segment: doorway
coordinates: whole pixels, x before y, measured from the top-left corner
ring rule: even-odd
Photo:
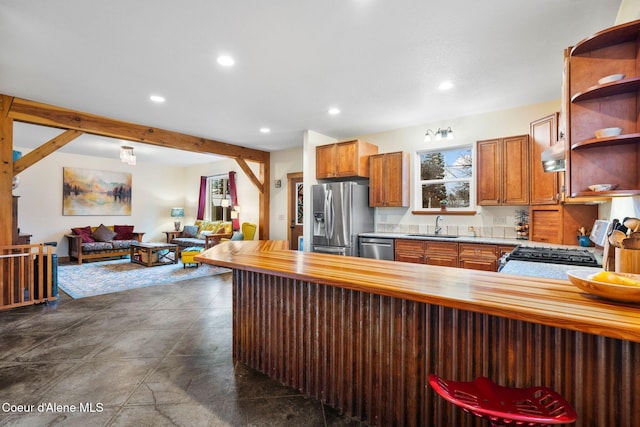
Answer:
[[[303,209],[304,205],[303,188],[303,173],[301,172],[287,174],[288,184],[288,216],[289,230],[288,234],[289,248],[293,250],[299,250],[299,242],[303,233]]]

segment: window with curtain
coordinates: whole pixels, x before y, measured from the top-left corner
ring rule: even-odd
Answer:
[[[227,174],[208,177],[207,181],[209,204],[209,219],[212,220],[231,221],[231,200],[229,184],[229,176]]]

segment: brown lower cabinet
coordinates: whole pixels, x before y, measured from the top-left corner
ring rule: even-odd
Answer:
[[[498,267],[498,246],[490,244],[479,244],[459,243],[459,266],[462,268],[489,271],[497,271]]]
[[[426,241],[422,240],[410,240],[396,239],[394,243],[395,245],[395,261],[414,263],[425,264],[426,256],[425,252],[426,248]]]
[[[426,264],[451,267],[458,267],[458,244],[450,242],[430,241],[426,241]]]
[[[504,245],[448,242],[404,239],[395,239],[395,257],[396,261],[471,269],[489,271],[497,271],[499,258],[511,250],[516,246]]]
[[[550,205],[530,206],[530,241],[559,244],[572,245],[577,245],[577,234],[580,227],[590,230],[598,216],[598,205],[563,204],[565,205]]]

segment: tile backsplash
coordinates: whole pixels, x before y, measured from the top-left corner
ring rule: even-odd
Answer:
[[[474,231],[470,231],[468,226],[446,225],[442,224],[442,234],[449,235],[467,236],[472,235],[475,231],[475,236],[491,238],[516,238],[516,232],[514,226],[473,226]],[[386,223],[377,223],[375,232],[381,232],[415,234],[419,233],[424,234],[435,234],[435,225],[431,224],[408,224]]]

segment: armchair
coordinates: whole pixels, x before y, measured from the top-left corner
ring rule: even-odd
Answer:
[[[234,232],[230,240],[255,240],[254,239],[257,228],[257,225],[252,223],[244,222],[241,226],[241,232]],[[229,240],[225,238],[224,240]]]

